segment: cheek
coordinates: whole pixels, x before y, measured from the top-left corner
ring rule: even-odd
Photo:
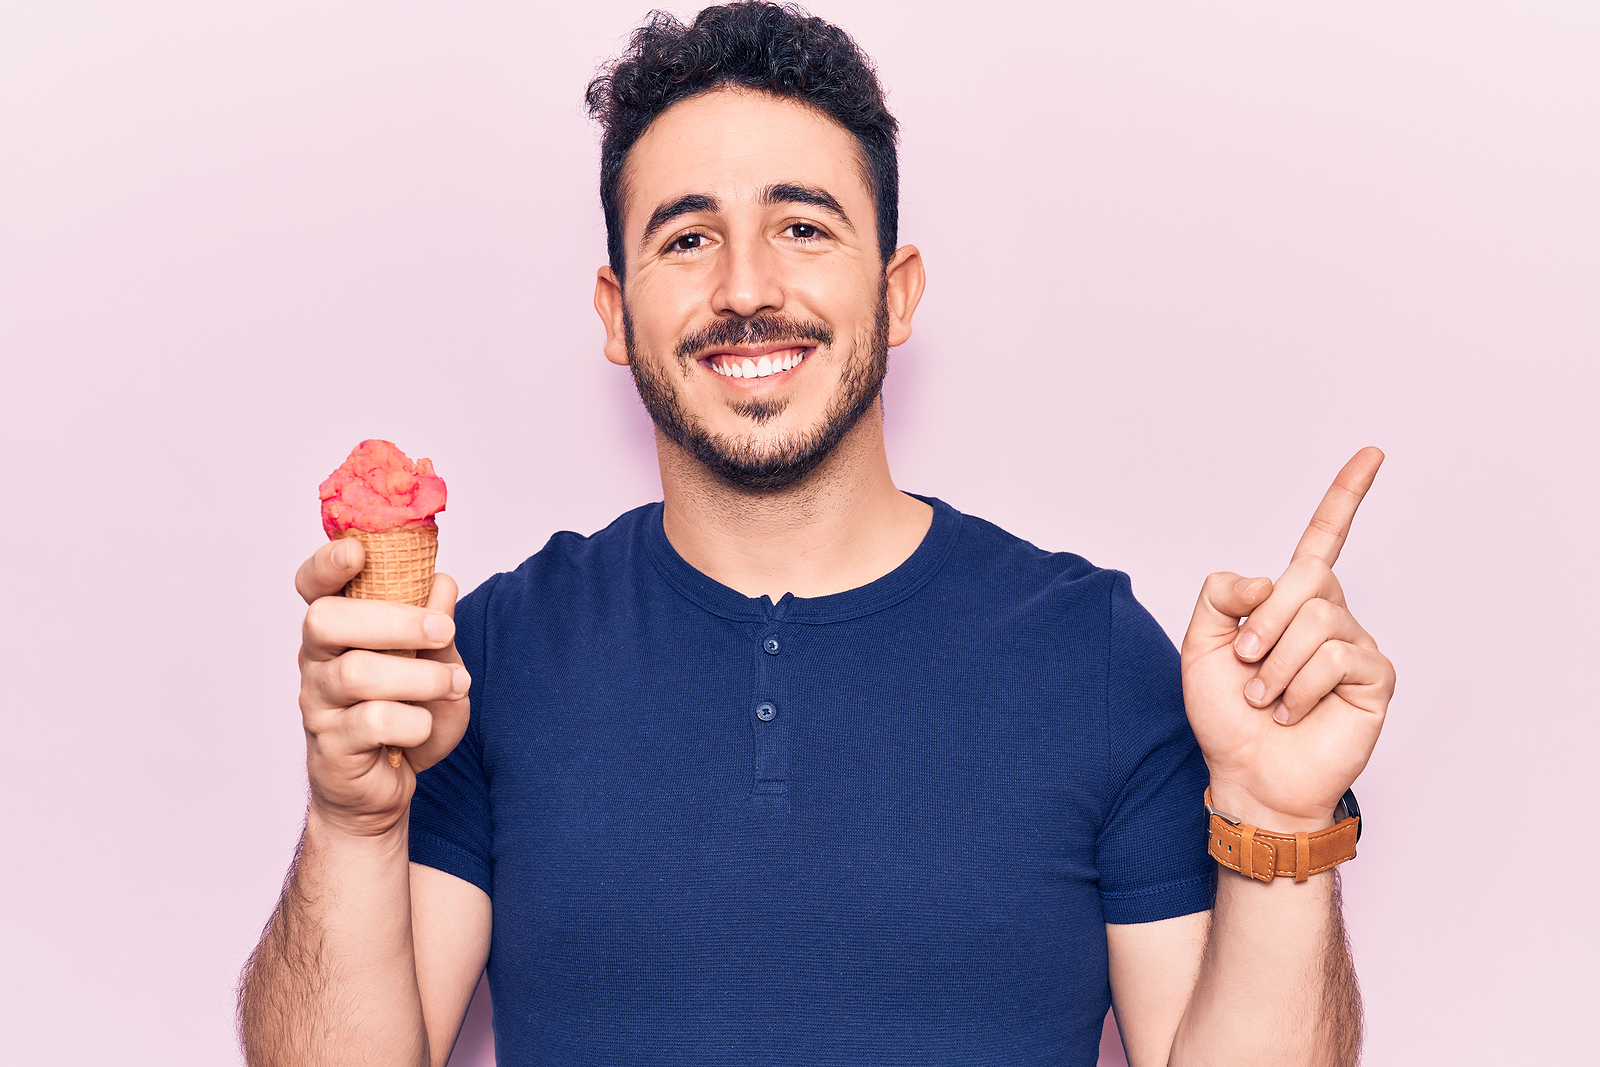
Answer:
[[[828,321],[837,329],[848,324],[866,323],[869,330],[875,318],[881,282],[880,274],[871,265],[842,258],[806,270],[794,272],[787,288],[793,310],[810,312]]]
[[[653,335],[664,332],[674,336],[681,332],[685,325],[694,321],[697,312],[705,306],[705,297],[694,285],[692,279],[681,276],[689,272],[672,272],[639,279],[629,287],[628,300],[636,331],[643,337],[647,330]]]
[[[656,303],[642,301],[629,306],[636,348],[642,353],[670,355],[675,352],[679,342],[692,328],[693,321],[677,309],[666,307]]]

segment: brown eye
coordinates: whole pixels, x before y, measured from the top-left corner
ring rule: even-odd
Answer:
[[[669,247],[675,251],[693,251],[702,247],[703,235],[692,233],[681,236],[673,241]]]
[[[796,238],[802,240],[808,240],[820,236],[821,232],[816,226],[810,224],[800,223],[796,223],[789,228],[792,235]]]

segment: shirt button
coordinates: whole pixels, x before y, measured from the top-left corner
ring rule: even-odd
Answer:
[[[773,720],[777,714],[777,709],[774,704],[767,702],[763,702],[756,707],[756,715],[761,721],[768,722]]]
[[[777,655],[781,647],[780,643],[776,637],[767,637],[763,643],[763,648],[766,653],[770,655]]]

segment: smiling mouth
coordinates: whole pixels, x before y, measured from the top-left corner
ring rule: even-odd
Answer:
[[[720,353],[701,361],[716,373],[724,377],[745,379],[762,378],[794,369],[799,366],[815,348],[802,348],[767,354],[756,357],[743,357],[730,353]]]

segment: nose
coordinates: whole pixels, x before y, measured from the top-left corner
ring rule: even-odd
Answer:
[[[719,270],[712,296],[713,309],[718,315],[728,314],[749,318],[761,313],[781,310],[785,300],[778,259],[774,250],[756,234],[732,237],[726,242],[718,262]]]

